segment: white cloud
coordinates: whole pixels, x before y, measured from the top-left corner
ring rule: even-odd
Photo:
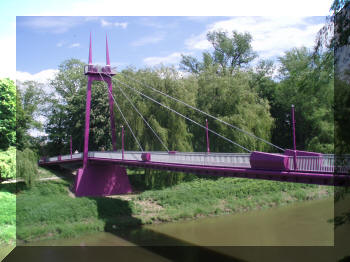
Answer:
[[[129,23],[123,22],[113,22],[115,23],[104,20],[106,19],[101,19],[101,26],[103,27],[107,27],[111,26],[120,27],[124,29],[126,29],[128,24]]]
[[[185,40],[186,47],[190,50],[204,50],[210,48],[211,44],[206,39],[206,34],[211,31],[216,30],[221,30],[231,32],[235,30],[239,32],[250,32],[253,38],[252,45],[253,49],[259,53],[263,57],[268,58],[281,55],[290,48],[304,46],[309,47],[313,46],[315,37],[318,31],[323,25],[322,23],[317,24],[309,22],[308,23],[304,17],[235,17],[210,24],[205,31],[198,35],[195,35]]]
[[[157,35],[144,37],[137,40],[131,43],[131,45],[136,46],[141,46],[149,44],[154,44],[159,42],[163,40],[164,38],[164,34],[159,34]]]
[[[58,47],[62,47],[64,43],[65,42],[59,42],[55,45]]]
[[[80,43],[74,43],[70,45],[69,48],[75,48],[80,46]]]
[[[159,57],[148,57],[144,59],[143,60],[144,63],[149,66],[153,66],[161,64],[176,64],[180,62],[182,53],[178,52],[175,52],[167,56]]]
[[[48,69],[39,72],[35,74],[28,73],[28,72],[17,71],[16,74],[16,80],[23,82],[26,81],[36,81],[43,84],[47,84],[49,81],[49,80],[53,79],[58,72],[58,70],[56,69]]]
[[[55,69],[47,69],[39,72],[35,74],[32,74],[28,72],[17,71],[16,74],[16,80],[22,82],[22,83],[26,81],[35,81],[39,83],[43,84],[43,88],[46,93],[52,93],[55,91],[50,87],[49,82],[51,80],[55,77],[59,70]]]

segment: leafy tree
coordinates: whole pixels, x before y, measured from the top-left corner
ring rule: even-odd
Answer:
[[[224,74],[228,73],[232,74],[236,70],[247,66],[251,61],[255,59],[257,55],[253,52],[251,44],[252,36],[248,33],[243,34],[233,31],[231,37],[228,32],[220,31],[208,32],[207,37],[208,41],[210,42],[214,49],[212,53],[206,52],[203,53],[203,62],[198,61],[195,57],[182,55],[181,68],[192,73],[198,74],[204,70],[214,66],[216,69],[217,73]]]
[[[84,124],[86,87],[87,81],[83,71],[84,63],[76,59],[72,59],[62,62],[59,66],[59,71],[50,83],[50,85],[54,91],[49,101],[50,109],[47,115],[48,120],[45,126],[45,131],[48,135],[47,154],[51,155],[63,154],[69,152],[69,137],[72,136],[74,150],[82,151],[83,147]]]
[[[274,130],[273,137],[273,141],[279,141],[281,146],[288,148],[292,148],[291,109],[291,104],[295,105],[296,132],[297,148],[301,150],[312,150],[325,153],[329,153],[333,152],[333,137],[333,73],[332,60],[328,54],[313,56],[312,52],[305,48],[295,48],[286,52],[284,56],[280,58],[281,65],[280,72],[281,80],[275,92],[275,103],[272,113],[278,124]]]
[[[27,186],[29,187],[33,185],[38,176],[38,173],[37,156],[33,151],[28,148],[27,148],[22,151],[18,150],[16,152],[16,173],[17,177],[22,178],[23,178]]]
[[[197,106],[203,110],[229,123],[266,140],[270,140],[271,129],[274,122],[269,113],[270,108],[267,100],[260,98],[255,90],[250,87],[251,75],[246,72],[237,72],[235,75],[217,76],[211,72],[206,72],[201,75],[198,80],[198,85]],[[251,150],[271,150],[271,148],[265,144],[254,138],[216,121],[210,120],[210,128],[214,130],[218,133],[225,136],[235,142]],[[211,141],[211,150],[214,152],[243,152],[241,149],[210,133]],[[199,135],[204,133],[203,130],[197,129],[195,139],[198,139]],[[205,120],[203,116],[199,122],[204,123]]]
[[[0,149],[7,149],[10,145],[14,145],[15,143],[16,117],[16,90],[13,81],[6,79],[0,79]]]
[[[17,112],[16,123],[16,145],[18,149],[22,150],[26,147],[31,147],[32,145],[30,142],[31,138],[28,132],[31,129],[35,129],[42,130],[42,123],[38,119],[40,116],[45,115],[46,108],[45,108],[47,97],[42,85],[34,81],[26,81],[22,83],[17,81],[17,87],[16,108]]]
[[[5,151],[0,151],[0,181],[6,179],[15,179],[16,177],[16,148],[14,147],[10,147]]]

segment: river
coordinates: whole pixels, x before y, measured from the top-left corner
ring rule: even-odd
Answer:
[[[150,258],[150,261],[161,261],[166,258],[162,252],[157,252],[157,246],[197,247],[201,249],[205,246],[205,251],[208,256],[218,255],[222,258],[234,258],[238,261],[259,261],[264,255],[271,261],[296,261],[287,259],[286,254],[290,253],[291,257],[296,256],[299,251],[295,252],[289,246],[301,247],[299,246],[309,247],[320,256],[319,261],[334,261],[329,259],[334,255],[334,233],[333,224],[328,221],[334,217],[334,203],[333,198],[303,202],[280,207],[235,214],[204,218],[190,221],[185,221],[152,225],[147,225],[137,228],[110,233],[104,232],[86,235],[71,239],[48,240],[29,243],[28,246],[78,246],[82,247],[95,246],[138,246],[137,251],[133,251],[133,255],[139,254],[143,259]],[[309,250],[308,255],[300,254],[299,261],[312,261]],[[148,246],[148,248],[140,248],[140,246]],[[254,246],[257,251],[252,253]]]

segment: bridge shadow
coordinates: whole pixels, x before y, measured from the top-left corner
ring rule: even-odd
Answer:
[[[195,245],[186,241],[163,234],[141,226],[141,220],[137,218],[133,217],[131,205],[129,201],[113,198],[93,197],[95,198],[90,198],[96,201],[98,210],[99,218],[105,221],[105,231],[114,235],[119,238],[123,239],[156,255],[173,261],[244,261],[213,250],[207,247]],[[136,248],[130,247],[124,247],[124,251],[131,252]]]

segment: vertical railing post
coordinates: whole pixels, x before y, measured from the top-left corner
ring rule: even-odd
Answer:
[[[124,128],[122,124],[122,160],[124,160]]]
[[[70,154],[72,160],[72,136],[70,136]]]
[[[208,122],[206,118],[206,135],[207,149],[207,153],[210,153],[209,139],[208,132]]]
[[[294,166],[294,170],[297,170],[297,162],[296,155],[297,157],[296,152],[296,144],[295,127],[295,121],[294,110],[294,106],[292,103],[292,118],[293,134],[293,158]]]

